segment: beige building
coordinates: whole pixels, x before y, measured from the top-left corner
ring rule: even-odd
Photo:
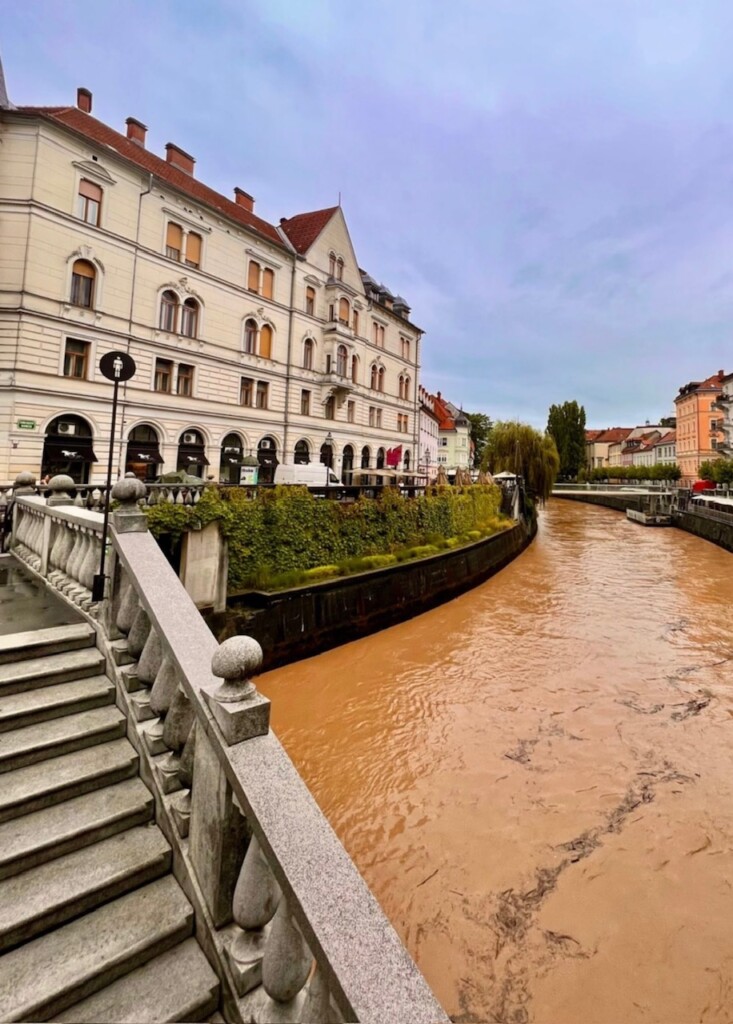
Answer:
[[[99,373],[99,359],[106,351],[125,350],[137,363],[136,375],[122,389],[113,466],[149,478],[176,470],[236,482],[246,455],[257,457],[261,479],[269,479],[277,462],[327,460],[347,481],[353,468],[385,465],[388,451],[400,449],[400,468],[415,467],[421,330],[411,322],[408,304],[359,269],[341,207],[294,216],[274,226],[255,214],[253,198],[238,187],[230,200],[195,180],[194,159],[171,142],[163,159],[146,149],[146,126],[129,117],[123,135],[92,117],[92,94],[80,88],[75,107],[0,108],[0,213],[3,235],[0,264],[0,481],[27,469],[39,474],[69,471],[80,483],[104,480],[109,449],[111,386]]]

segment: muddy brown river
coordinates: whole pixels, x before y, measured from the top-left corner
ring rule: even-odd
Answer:
[[[709,1024],[733,1019],[733,555],[679,530],[643,528],[612,511],[555,500],[542,515],[538,537],[526,553],[479,589],[402,625],[261,677],[261,688],[273,701],[273,725],[324,811],[448,1013],[456,1020],[548,1024]]]

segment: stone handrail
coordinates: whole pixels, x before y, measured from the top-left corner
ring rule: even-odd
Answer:
[[[13,550],[34,569],[96,616],[100,642],[110,656],[123,650],[128,664],[119,670],[132,718],[137,718],[141,747],[182,853],[183,863],[199,902],[223,987],[225,1019],[235,1022],[301,1021],[435,1024],[449,1020],[269,726],[269,701],[258,693],[252,679],[261,666],[262,651],[252,638],[237,636],[219,645],[150,533],[138,502],[145,495],[142,482],[125,479],[112,488],[120,507],[113,513],[106,600],[91,609],[89,589],[100,551],[102,515],[75,507],[47,505],[40,497],[16,497]]]

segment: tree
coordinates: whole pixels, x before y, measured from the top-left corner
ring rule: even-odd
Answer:
[[[470,423],[470,436],[474,445],[473,466],[477,468],[481,466],[483,455],[489,435],[493,425],[489,416],[482,413],[465,413]]]
[[[700,466],[699,473],[700,479],[711,481],[717,484],[725,484],[730,485],[733,481],[733,460],[721,458],[714,460],[703,461]]]
[[[554,439],[548,433],[543,434],[528,425],[514,421],[494,423],[487,440],[481,468],[493,472],[509,471],[523,476],[527,487],[543,502],[550,496],[559,468],[559,458]]]
[[[560,460],[559,476],[566,478],[575,478],[586,460],[586,442],[585,431],[586,419],[584,407],[578,405],[576,400],[565,402],[562,406],[552,405],[549,410],[547,432],[554,438]]]

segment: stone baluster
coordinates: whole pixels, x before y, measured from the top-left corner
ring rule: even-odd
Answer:
[[[232,917],[239,930],[235,934],[226,951],[239,996],[243,996],[262,982],[262,964],[273,917],[281,900],[281,890],[269,866],[256,837],[252,836],[235,886],[232,903]]]
[[[132,582],[129,578],[126,572],[123,571],[121,582],[122,593],[121,594],[115,622],[118,630],[124,635],[129,634],[133,624],[139,605],[138,595]]]
[[[81,583],[87,590],[91,591],[95,572],[98,568],[100,563],[101,549],[101,536],[95,532],[87,531],[88,545],[85,555],[80,567],[79,574],[79,578]]]
[[[84,534],[78,526],[70,524],[70,528],[73,532],[74,538],[74,542],[71,553],[66,568],[66,573],[72,583],[76,583],[78,579],[78,573],[86,551],[86,538]]]
[[[163,656],[162,643],[159,635],[155,629],[151,626],[137,665],[136,675],[138,681],[145,689],[134,694],[131,699],[132,708],[137,721],[145,721],[155,719],[156,715],[150,706],[150,690],[161,667]]]
[[[50,561],[51,571],[48,578],[54,583],[65,575],[65,570],[72,552],[74,544],[74,533],[64,521],[57,521],[55,525],[55,532],[50,554]]]
[[[283,1009],[287,1008],[291,1020],[300,1021],[300,1011],[306,995],[304,988],[313,964],[313,957],[293,915],[287,899],[283,897],[280,901],[272,925],[272,930],[266,941],[262,963],[262,986],[274,1004],[272,1013],[267,1013],[267,1003],[261,1004],[260,1014],[263,1020],[283,1019]]]
[[[142,653],[150,631],[151,625],[149,617],[142,605],[138,605],[138,608],[128,635],[128,650],[129,654],[134,660],[138,660]]]
[[[314,971],[307,985],[305,998],[299,1018],[300,1024],[343,1024],[343,1017],[331,998],[330,991],[323,972],[316,963]]]
[[[194,721],[188,738],[181,754],[180,759],[177,780],[182,789],[171,800],[171,812],[181,837],[186,838],[189,834],[192,803],[191,792],[193,785],[197,728]]]

